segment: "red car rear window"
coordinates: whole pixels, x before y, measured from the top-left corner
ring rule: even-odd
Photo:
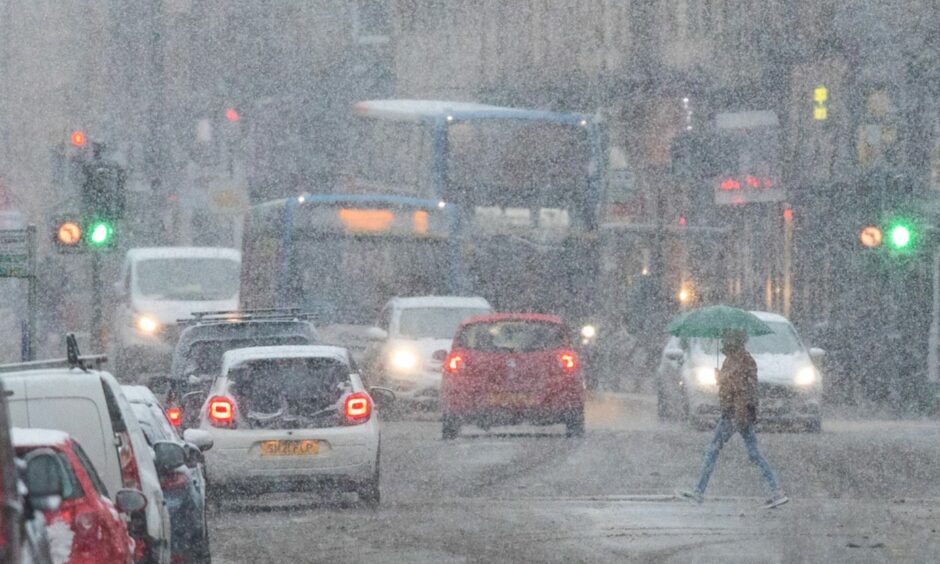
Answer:
[[[503,320],[492,322],[476,323],[465,326],[456,339],[457,347],[484,352],[530,352],[561,349],[568,346],[568,337],[564,327],[556,323],[515,320]]]

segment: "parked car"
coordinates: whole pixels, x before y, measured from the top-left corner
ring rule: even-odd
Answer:
[[[211,310],[230,310],[238,307],[240,278],[240,252],[234,249],[191,247],[159,247],[155,248],[136,248],[128,250],[115,287],[115,308],[111,317],[111,351],[117,376],[124,383],[146,383],[141,379],[154,372],[165,372],[180,334],[179,319],[189,318],[196,312]]]
[[[158,469],[178,467],[184,457],[183,451],[176,443],[158,443],[151,449],[129,404],[115,378],[103,370],[90,368],[87,364],[103,362],[102,356],[79,357],[74,337],[69,335],[69,357],[65,359],[0,366],[0,377],[7,389],[12,424],[22,427],[37,427],[63,430],[79,441],[98,472],[107,490],[111,492],[127,489],[139,490],[147,499],[146,508],[131,513],[129,531],[135,542],[135,562],[169,563],[170,559],[170,522],[160,485]]]
[[[223,354],[232,349],[260,346],[289,345],[304,345],[320,343],[314,325],[297,310],[263,310],[259,311],[224,311],[199,314],[183,329],[174,351],[169,377],[152,381],[151,389],[166,389],[165,405],[179,415],[184,428],[197,425],[202,400],[191,402],[186,400],[186,394],[192,392],[205,392],[221,371]]]
[[[400,400],[420,405],[436,406],[440,396],[442,360],[433,358],[434,351],[449,348],[459,324],[467,318],[492,312],[492,307],[485,299],[478,297],[436,296],[400,297],[390,300],[381,311],[376,327],[372,328],[370,334],[374,341],[365,353],[364,370],[368,383],[391,387]]]
[[[569,329],[558,317],[549,315],[504,313],[473,317],[463,322],[458,329],[450,351],[444,360],[442,390],[442,435],[445,440],[458,437],[462,424],[474,423],[485,430],[492,426],[527,422],[537,424],[565,424],[568,436],[582,435],[584,431],[584,384],[577,355],[574,350]],[[446,351],[441,351],[437,356],[444,357]]]
[[[211,434],[215,446],[206,455],[210,497],[266,492],[272,489],[301,491],[313,487],[356,492],[364,505],[377,506],[380,501],[380,429],[372,398],[364,387],[347,351],[334,346],[277,346],[236,349],[225,353],[221,373],[215,380],[203,405],[200,427]]]
[[[211,562],[205,498],[206,489],[205,466],[202,452],[212,447],[212,441],[207,432],[196,429],[187,429],[187,436],[199,444],[183,441],[167,416],[164,409],[150,389],[143,386],[126,385],[122,388],[140,424],[149,444],[153,445],[162,441],[175,442],[183,448],[186,454],[185,464],[161,475],[160,483],[170,515],[172,530],[172,553],[174,562]]]
[[[51,564],[52,560],[44,517],[40,509],[54,507],[61,499],[60,485],[52,480],[41,483],[41,476],[34,476],[30,481],[25,475],[27,471],[25,463],[17,458],[12,445],[5,388],[0,380],[0,562],[12,564]],[[33,482],[33,492],[26,489],[25,481]]]
[[[821,349],[806,349],[797,331],[787,319],[777,314],[755,311],[753,313],[773,330],[772,334],[749,338],[746,347],[757,363],[759,387],[758,423],[787,425],[801,427],[813,432],[821,431],[822,377],[814,362],[825,354]],[[718,368],[724,360],[718,339],[670,337],[666,342],[657,371],[657,395],[658,413],[662,419],[688,419],[695,426],[702,429],[712,427],[719,417],[718,390]]]
[[[16,454],[25,460],[28,470],[35,465],[46,465],[49,472],[60,482],[61,500],[56,508],[44,511],[54,561],[72,564],[129,564],[133,562],[135,543],[129,535],[127,526],[120,512],[128,515],[145,507],[146,499],[140,491],[129,489],[118,490],[114,494],[114,502],[109,497],[109,493],[90,460],[79,444],[66,433],[54,430],[13,428],[12,436]]]

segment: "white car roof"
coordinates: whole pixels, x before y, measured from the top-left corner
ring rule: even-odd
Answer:
[[[70,437],[68,433],[58,430],[30,428],[11,427],[11,438],[12,442],[15,447],[36,447],[58,445],[64,444],[68,442]]]
[[[157,399],[151,390],[145,386],[139,385],[122,385],[121,388],[128,401],[132,403],[139,403],[154,404],[158,403]]]
[[[345,348],[325,345],[285,345],[278,346],[249,347],[231,350],[224,353],[222,363],[222,374],[226,374],[233,367],[252,360],[291,358],[327,358],[350,364],[348,352]]]
[[[789,320],[782,315],[770,312],[762,311],[751,311],[751,313],[757,317],[762,321],[766,321],[779,322],[789,323]]]
[[[148,247],[146,248],[134,248],[127,251],[127,258],[131,261],[137,261],[151,259],[184,258],[223,258],[237,261],[241,261],[241,254],[239,250],[231,248],[215,247]]]
[[[472,308],[491,309],[491,306],[487,300],[481,297],[453,296],[415,296],[413,297],[402,297],[394,298],[390,301],[393,307],[400,309],[419,308]]]

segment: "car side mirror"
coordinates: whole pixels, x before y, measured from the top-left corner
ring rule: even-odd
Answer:
[[[386,407],[390,405],[396,401],[397,397],[395,393],[392,389],[378,386],[369,387],[369,392],[374,401],[379,408]]]
[[[826,351],[820,348],[813,347],[808,350],[810,358],[814,361],[819,361],[825,357]]]
[[[164,475],[170,473],[180,466],[185,464],[185,452],[183,448],[175,442],[167,441],[159,441],[153,444],[154,456],[154,464],[159,475]]]
[[[372,326],[374,327],[369,327],[366,331],[366,337],[371,341],[384,341],[388,339],[388,332],[378,327]]]
[[[184,430],[183,439],[187,442],[195,446],[199,451],[203,452],[212,448],[214,444],[214,440],[209,432],[201,429],[192,428]]]
[[[448,351],[444,349],[436,350],[432,355],[432,359],[439,362],[443,362],[447,359]]]
[[[121,489],[115,493],[114,503],[119,512],[123,513],[128,515],[142,510],[147,506],[147,499],[140,491],[133,489]]]
[[[58,509],[63,491],[62,472],[61,464],[55,453],[47,449],[42,449],[30,453],[26,458],[25,482],[28,493],[28,501],[33,509],[45,512]]]

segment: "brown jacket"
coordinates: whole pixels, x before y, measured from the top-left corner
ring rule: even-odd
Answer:
[[[758,402],[758,391],[757,368],[755,360],[744,348],[729,351],[721,367],[718,378],[720,407],[722,416],[733,420],[739,428],[743,428],[754,423],[756,419]]]

